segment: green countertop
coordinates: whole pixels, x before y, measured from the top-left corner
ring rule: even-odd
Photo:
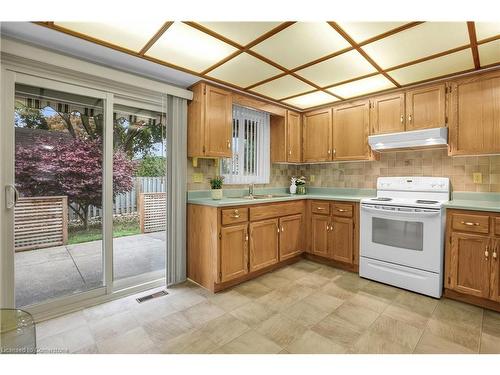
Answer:
[[[474,210],[481,211],[500,212],[500,193],[486,193],[464,192],[454,192],[453,195],[452,200],[444,204],[444,208],[455,209]]]
[[[224,190],[224,197],[220,200],[212,200],[210,196],[210,191],[192,191],[188,192],[188,197],[187,202],[191,204],[208,205],[206,206],[220,207],[257,204],[288,201],[307,199],[348,201],[357,202],[366,197],[371,197],[376,195],[375,189],[352,189],[330,188],[317,188],[309,187],[307,195],[294,195],[288,194],[286,188],[269,188],[255,189],[254,194],[287,194],[287,196],[283,197],[278,197],[266,199],[252,199],[237,198],[248,194],[248,189],[230,189]]]

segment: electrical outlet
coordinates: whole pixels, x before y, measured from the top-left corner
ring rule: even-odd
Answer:
[[[192,182],[195,183],[202,183],[204,178],[203,173],[193,173],[192,176]]]
[[[309,179],[311,183],[315,181],[315,175],[310,175]]]
[[[482,184],[482,173],[476,172],[478,173],[473,173],[473,183],[478,184]]]

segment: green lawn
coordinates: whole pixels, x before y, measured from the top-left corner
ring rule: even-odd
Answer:
[[[75,244],[88,242],[102,239],[102,226],[93,226],[87,230],[80,228],[73,228],[69,229],[68,234],[68,244]],[[140,230],[139,226],[137,222],[122,222],[118,223],[114,223],[113,228],[113,235],[115,238],[118,237],[130,236],[131,235],[140,234]]]

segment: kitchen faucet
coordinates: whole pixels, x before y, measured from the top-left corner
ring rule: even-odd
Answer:
[[[252,197],[254,193],[254,184],[252,183],[250,184],[249,185],[249,196]]]

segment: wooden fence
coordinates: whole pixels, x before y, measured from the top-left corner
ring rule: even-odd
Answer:
[[[113,214],[118,215],[136,213],[138,210],[137,204],[139,194],[153,192],[165,192],[165,186],[166,182],[165,177],[135,177],[133,183],[133,187],[131,191],[116,195],[113,206]],[[97,217],[102,217],[102,209],[92,206],[89,209],[89,219]],[[77,220],[78,218],[74,212],[70,209],[69,212],[69,220]],[[76,207],[76,203],[72,205]]]
[[[141,233],[146,233],[162,231],[166,230],[166,193],[162,192],[154,192],[150,193],[141,193],[139,199],[139,210],[140,208],[139,216]]]
[[[15,207],[14,215],[15,229],[14,233],[15,241],[15,252],[63,245],[67,243],[67,237],[68,205],[66,196],[55,196],[53,197],[23,197],[19,199]]]

